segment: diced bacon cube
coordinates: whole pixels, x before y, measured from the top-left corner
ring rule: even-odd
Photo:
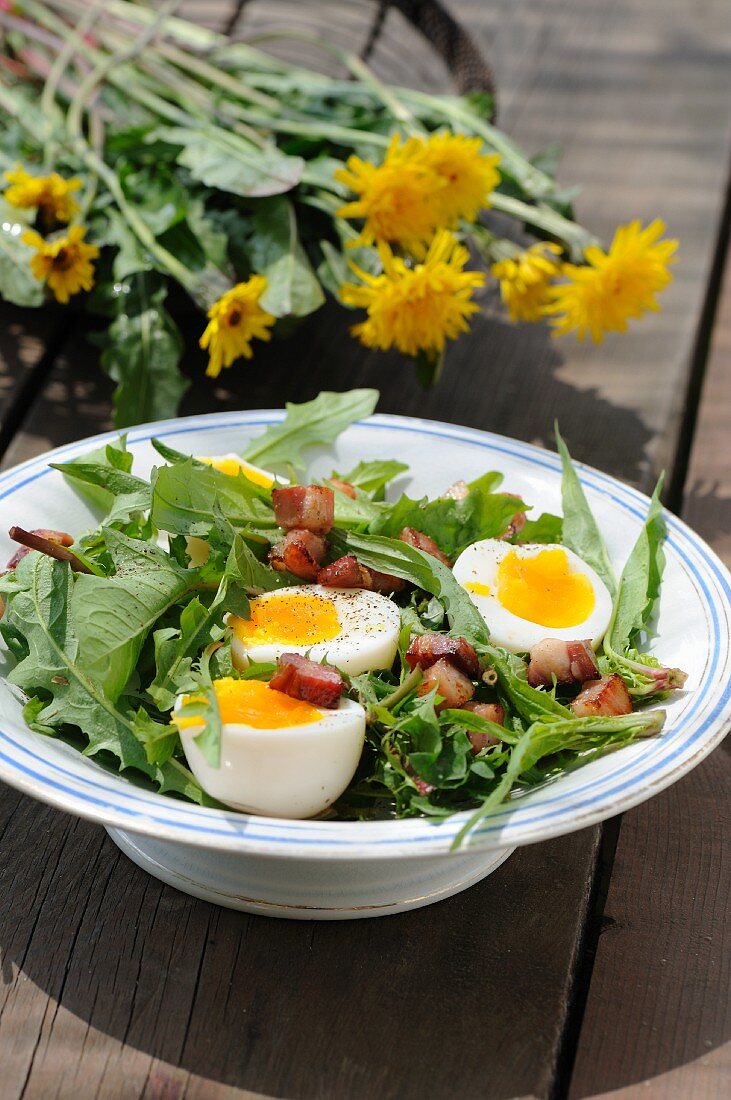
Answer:
[[[602,716],[611,717],[629,714],[632,712],[632,701],[623,679],[617,673],[594,681],[589,681],[583,689],[572,702],[571,709],[577,717]]]
[[[277,669],[270,682],[270,687],[294,698],[322,708],[333,709],[338,708],[344,685],[343,678],[337,670],[310,660],[298,654],[290,653],[280,655],[277,661]]]
[[[433,633],[413,637],[405,656],[410,669],[419,667],[425,670],[442,658],[449,658],[453,664],[471,678],[476,678],[479,673],[479,661],[474,647],[463,638]]]
[[[499,703],[490,703],[468,702],[461,708],[498,725],[504,725],[505,719],[505,710]],[[471,744],[473,753],[477,754],[484,749],[501,743],[501,739],[495,734],[483,731],[470,730],[466,732]]]
[[[269,550],[269,560],[272,567],[279,572],[286,571],[301,579],[308,581],[315,581],[327,550],[327,544],[325,538],[305,529],[291,529],[285,534],[284,538]]]
[[[447,566],[451,568],[451,562],[448,556],[443,553],[434,539],[422,532],[410,527],[404,527],[398,536],[399,540],[404,542],[409,545],[426,553],[440,561]]]
[[[278,525],[286,529],[303,528],[316,534],[325,535],[331,530],[334,520],[334,494],[331,488],[312,485],[307,486],[292,486],[274,489],[272,495],[275,518]]]
[[[435,688],[443,700],[436,705],[437,712],[449,708],[461,708],[471,698],[475,691],[475,687],[471,680],[447,658],[442,658],[428,668],[425,672],[418,690],[418,695],[425,695]]]
[[[537,643],[531,651],[527,676],[529,684],[534,687],[542,686],[550,688],[554,681],[559,684],[580,683],[597,678],[600,674],[595,655],[589,640],[573,641],[564,641],[560,639],[546,638]]]

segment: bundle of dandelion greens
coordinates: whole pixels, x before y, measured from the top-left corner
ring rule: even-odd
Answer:
[[[396,349],[416,362],[420,380],[429,384],[442,370],[445,345],[467,331],[486,278],[496,278],[511,320],[533,322],[547,318],[556,332],[600,341],[606,332],[626,330],[627,321],[657,307],[656,295],[668,282],[676,242],[665,239],[663,222],[620,226],[607,250],[572,218],[571,195],[490,123],[487,96],[439,96],[383,85],[361,60],[320,39],[318,44],[345,67],[350,79],[337,79],[288,64],[247,43],[234,41],[175,16],[178,0],[158,5],[117,0],[20,0],[0,11],[5,46],[0,60],[0,169],[5,183],[0,205],[0,296],[23,306],[78,300],[110,319],[100,362],[116,382],[115,407],[119,426],[173,415],[189,383],[178,372],[184,343],[164,303],[173,282],[202,310],[200,346],[207,351],[209,376],[253,356],[256,342],[268,340],[278,322],[311,314],[331,295],[360,314],[352,334],[368,348]],[[533,235],[537,242],[523,248],[483,223],[489,209],[515,220],[516,236]],[[490,274],[470,268],[469,243],[487,262]]]

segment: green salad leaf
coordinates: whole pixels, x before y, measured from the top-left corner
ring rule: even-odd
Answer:
[[[466,638],[472,645],[484,645],[489,643],[489,632],[482,617],[467,593],[459,584],[449,568],[432,556],[396,539],[364,534],[338,532],[333,536],[346,553],[353,553],[365,566],[402,578],[437,597],[444,606],[452,632]]]
[[[85,657],[90,645],[88,638],[82,643],[76,633],[72,606],[76,581],[67,564],[33,553],[24,558],[16,568],[18,587],[6,612],[8,623],[24,634],[29,652],[9,674],[8,679],[24,691],[32,703],[28,712],[34,726],[43,732],[61,734],[67,725],[82,731],[87,740],[84,752],[88,755],[111,753],[119,763],[120,770],[133,769],[150,779],[163,793],[177,793],[199,803],[210,804],[210,800],[184,764],[172,758],[161,764],[150,762],[138,732],[135,710],[122,700],[115,703],[108,696],[96,672],[87,667]],[[97,671],[101,667],[97,655]]]
[[[608,644],[613,651],[620,651],[628,646],[648,622],[660,589],[660,584],[665,562],[663,544],[666,534],[666,526],[660,501],[663,481],[662,475],[654,490],[646,520],[622,572],[609,628],[606,635]]]
[[[603,581],[613,598],[617,587],[614,573],[604,541],[595,518],[592,512],[568,450],[556,426],[556,441],[562,464],[563,541],[564,545],[574,552],[596,572]]]
[[[170,711],[174,706],[178,693],[193,690],[197,684],[192,672],[193,663],[203,648],[213,640],[214,630],[223,617],[222,600],[215,599],[207,609],[197,595],[181,610],[179,628],[165,626],[154,631],[154,647],[156,674],[154,679],[147,689],[147,693],[162,712]]]
[[[252,441],[244,450],[243,457],[248,461],[266,468],[289,466],[300,467],[304,464],[303,451],[308,448],[333,443],[340,433],[356,421],[370,416],[375,409],[379,396],[378,391],[371,389],[354,389],[342,393],[323,391],[314,400],[300,404],[286,403],[286,417],[282,422],[269,426],[263,434]]]
[[[157,529],[177,534],[206,535],[217,519],[215,505],[230,524],[238,529],[250,526],[257,528],[276,528],[270,493],[248,480],[242,472],[233,477],[190,458],[185,461],[159,468],[153,472],[151,518]]]
[[[340,473],[334,472],[333,477],[350,484],[356,489],[368,494],[375,500],[383,500],[383,492],[388,484],[401,474],[407,472],[409,468],[407,464],[393,460],[372,460],[359,462],[352,470]]]
[[[660,500],[663,482],[662,474],[653,493],[646,520],[622,572],[609,626],[603,642],[603,659],[599,662],[604,673],[616,672],[623,677],[631,695],[649,700],[653,696],[683,686],[687,677],[680,669],[663,667],[657,659],[639,649],[639,644],[648,627],[658,598],[665,561],[663,543],[666,536],[666,525]]]
[[[665,712],[659,710],[612,717],[571,717],[563,720],[537,721],[528,728],[511,751],[509,760],[503,776],[479,809],[468,820],[454,839],[452,846],[456,850],[470,832],[504,802],[516,782],[542,758],[555,753],[567,751],[582,753],[599,749],[603,752],[623,747],[639,737],[651,736],[659,732],[665,721]]]
[[[175,416],[180,400],[191,384],[179,373],[178,366],[183,350],[183,339],[163,305],[167,291],[164,285],[156,285],[152,276],[139,273],[131,279],[128,294],[119,295],[117,315],[104,337],[101,365],[118,385],[114,395],[115,423],[119,427]]]
[[[550,513],[543,513],[534,520],[527,518],[525,523],[519,532],[511,538],[510,542],[517,543],[544,544],[560,544],[563,540],[563,518]]]
[[[300,158],[284,154],[273,145],[264,148],[235,133],[207,127],[197,129],[184,127],[161,127],[148,136],[150,141],[160,141],[181,148],[176,158],[179,164],[189,169],[193,178],[211,187],[245,197],[261,197],[284,193],[296,186],[302,175],[304,161]]]
[[[116,440],[92,450],[81,456],[66,463],[52,464],[53,468],[58,469],[75,491],[87,501],[102,515],[110,511],[115,503],[115,491],[105,487],[105,476],[103,472],[88,474],[88,468],[96,469],[100,467],[117,470],[130,474],[133,463],[133,455],[127,450],[126,436],[122,435]],[[75,471],[77,467],[86,467],[87,471],[77,478]]]
[[[193,735],[197,745],[207,763],[214,767],[220,767],[221,743],[221,720],[216,693],[212,685],[198,683],[195,687],[194,692],[182,701],[175,715],[176,722],[193,720],[196,726],[200,726],[200,731]]]
[[[482,645],[479,652],[488,658],[498,677],[498,682],[510,709],[519,715],[527,723],[550,717],[567,719],[571,717],[571,711],[557,700],[553,693],[532,687],[527,681],[525,662],[519,657],[499,647],[491,645]]]
[[[105,533],[107,546],[116,568],[115,575],[106,578],[79,573],[69,594],[68,609],[78,649],[78,662],[103,690],[107,698],[116,703],[135,668],[145,639],[161,615],[201,585],[197,571],[183,569],[167,554],[156,546],[129,538],[109,528]]]
[[[149,483],[126,470],[106,462],[76,461],[50,465],[61,472],[97,507],[101,506],[106,513],[104,525],[129,522],[132,517],[141,515],[150,510],[152,490]],[[107,446],[107,457],[127,452],[119,452],[112,446]],[[127,453],[130,460],[132,456]]]
[[[412,500],[405,496],[371,523],[370,533],[396,538],[404,527],[412,527],[431,537],[445,554],[454,559],[469,545],[479,540],[498,537],[504,533],[515,515],[526,507],[521,500],[510,494],[492,492],[490,487],[494,482],[480,479],[463,499],[439,498],[431,501],[425,498],[420,501]],[[495,476],[491,473],[484,476],[490,480]]]
[[[261,299],[261,307],[276,317],[301,317],[311,314],[324,303],[325,297],[322,289],[299,238],[294,204],[284,195],[260,201],[252,216],[252,235],[247,243],[252,269],[267,278],[267,287]]]

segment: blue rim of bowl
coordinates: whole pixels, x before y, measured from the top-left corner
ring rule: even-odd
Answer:
[[[404,854],[429,855],[446,852],[469,813],[457,814],[437,824],[422,818],[372,822],[290,821],[208,809],[150,792],[103,770],[87,758],[85,767],[70,771],[54,761],[51,776],[48,758],[32,746],[42,746],[43,737],[25,729],[19,734],[0,728],[0,778],[37,798],[91,820],[181,843],[283,857],[380,858]],[[689,705],[661,737],[641,744],[629,767],[628,749],[617,755],[625,761],[609,772],[579,781],[582,770],[573,773],[570,790],[542,788],[540,803],[526,805],[525,797],[512,801],[485,820],[470,836],[469,850],[525,844],[579,829],[633,806],[666,787],[702,760],[724,736],[726,723],[731,719],[731,687],[729,643],[731,616],[731,576],[710,548],[680,520],[668,513],[668,552],[675,553],[699,592],[709,620],[710,635],[706,668]],[[497,456],[501,454],[556,476],[561,470],[558,456],[535,446],[498,435],[434,421],[379,414],[353,426],[370,430],[397,430],[481,447]],[[148,443],[152,436],[183,435],[219,427],[247,429],[265,427],[284,418],[281,409],[245,413],[212,413],[142,425],[127,432],[128,445]],[[47,464],[117,439],[114,430],[61,447],[26,462],[0,476],[0,502],[53,471]],[[586,465],[576,464],[583,484],[638,520],[643,520],[649,502],[647,496]],[[708,699],[706,688],[723,678],[723,688]]]

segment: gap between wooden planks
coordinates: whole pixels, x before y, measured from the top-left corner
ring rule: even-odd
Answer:
[[[731,891],[731,747],[728,740],[689,776],[623,817],[611,881],[570,1092],[571,1100],[635,1100],[727,1100],[731,1086],[731,924],[727,910]],[[682,514],[731,567],[731,263],[728,257],[688,471]]]

